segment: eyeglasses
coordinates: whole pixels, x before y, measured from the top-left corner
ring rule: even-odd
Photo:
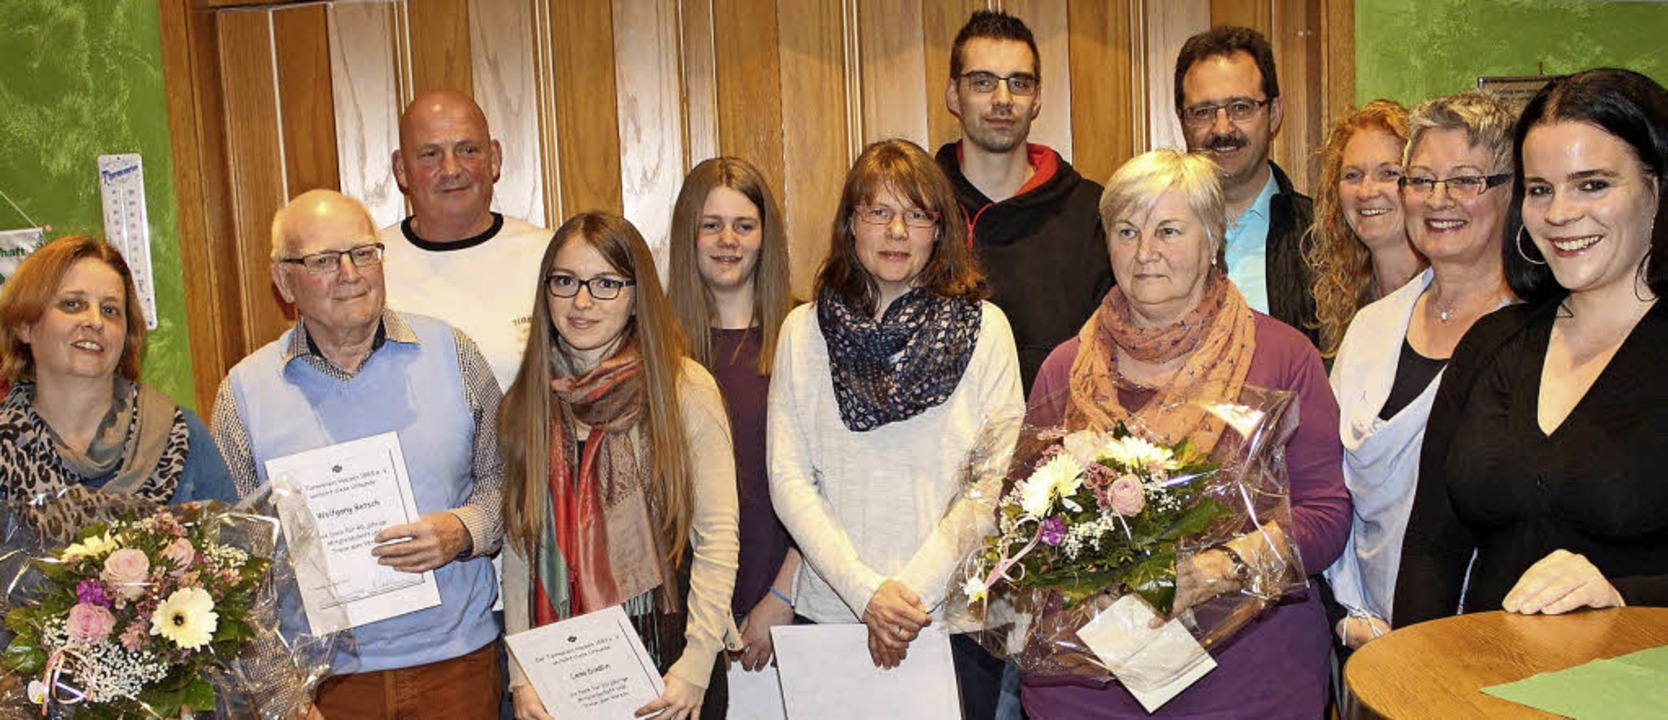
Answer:
[[[278,262],[300,265],[310,273],[318,275],[340,273],[341,259],[346,255],[356,267],[366,267],[378,265],[383,261],[385,245],[379,242],[374,242],[339,251],[326,251],[293,258],[280,258]]]
[[[1218,104],[1204,104],[1186,108],[1180,111],[1182,122],[1189,127],[1205,127],[1214,123],[1219,111],[1226,110],[1230,120],[1237,123],[1251,121],[1259,110],[1270,104],[1273,100],[1260,100],[1241,98]]]
[[[1423,176],[1403,176],[1399,182],[1399,187],[1421,197],[1430,197],[1434,194],[1438,185],[1444,186],[1451,197],[1457,199],[1469,199],[1479,197],[1490,189],[1507,182],[1513,177],[1509,172],[1487,176],[1473,175],[1458,176],[1444,179],[1439,179]]]
[[[995,92],[999,83],[1005,83],[1010,94],[1014,96],[1033,96],[1040,85],[1040,79],[1031,73],[1017,73],[1007,76],[1000,76],[986,71],[975,71],[962,74],[961,78],[967,80],[971,89],[977,94],[987,94]]]
[[[899,212],[885,206],[874,206],[860,205],[855,208],[855,215],[859,221],[867,224],[884,226],[890,224]],[[939,213],[914,208],[902,211],[903,222],[906,226],[916,228],[929,228],[934,227],[939,217]]]
[[[594,300],[616,300],[623,288],[637,284],[632,280],[602,276],[583,280],[567,274],[552,274],[545,277],[545,288],[551,296],[559,298],[572,298],[577,296],[581,288],[585,288]]]

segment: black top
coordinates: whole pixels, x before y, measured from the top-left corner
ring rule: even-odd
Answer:
[[[732,599],[732,611],[739,616],[745,614],[766,595],[792,542],[787,531],[775,513],[770,495],[766,463],[765,426],[769,376],[758,373],[763,334],[756,328],[748,330],[714,329],[710,330],[711,372],[724,399],[732,434],[739,504],[739,533],[740,551],[737,577]],[[778,588],[785,593],[792,593],[792,588]]]
[[[1380,419],[1389,420],[1419,397],[1446,365],[1447,360],[1429,358],[1420,354],[1413,348],[1408,340],[1404,338],[1393,383],[1385,403],[1379,414]]]
[[[1440,386],[1425,434],[1419,480],[1407,530],[1395,600],[1398,626],[1453,614],[1462,604],[1465,611],[1499,610],[1506,594],[1532,564],[1558,548],[1587,556],[1630,605],[1668,606],[1668,411],[1668,303],[1657,303],[1642,319],[1567,418],[1548,436],[1538,428],[1537,411],[1541,372],[1558,303],[1556,299],[1537,307],[1511,306],[1480,319],[1460,343]],[[1476,558],[1463,599],[1466,568],[1475,550]]]
[[[1017,350],[1023,388],[1027,395],[1042,363],[1054,348],[1076,335],[1114,283],[1108,251],[1097,210],[1103,187],[1083,177],[1051,148],[1029,144],[1027,153],[1044,167],[1053,162],[1053,173],[1030,181],[1022,193],[995,203],[961,173],[958,141],[940,147],[935,159],[952,183],[969,225],[971,241],[990,286],[990,300],[1009,319]]]

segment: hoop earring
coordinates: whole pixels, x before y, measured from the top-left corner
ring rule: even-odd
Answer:
[[[1527,262],[1533,265],[1547,265],[1547,261],[1543,260],[1536,260],[1530,257],[1525,250],[1522,241],[1524,235],[1526,230],[1526,226],[1521,226],[1514,240],[1514,244],[1519,255]]]

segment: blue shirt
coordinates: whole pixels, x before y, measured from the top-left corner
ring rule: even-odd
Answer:
[[[1228,275],[1253,309],[1266,315],[1269,311],[1266,269],[1266,247],[1269,230],[1272,198],[1279,191],[1272,170],[1264,187],[1246,211],[1236,220],[1229,220],[1225,235],[1225,262]]]

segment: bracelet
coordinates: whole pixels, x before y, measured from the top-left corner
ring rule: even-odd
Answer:
[[[1241,555],[1227,543],[1220,543],[1208,549],[1222,551],[1229,559],[1232,565],[1233,578],[1243,586],[1248,581],[1250,574],[1250,568]]]
[[[768,587],[770,593],[779,599],[791,608],[796,607],[793,599],[783,593],[772,585]]]

